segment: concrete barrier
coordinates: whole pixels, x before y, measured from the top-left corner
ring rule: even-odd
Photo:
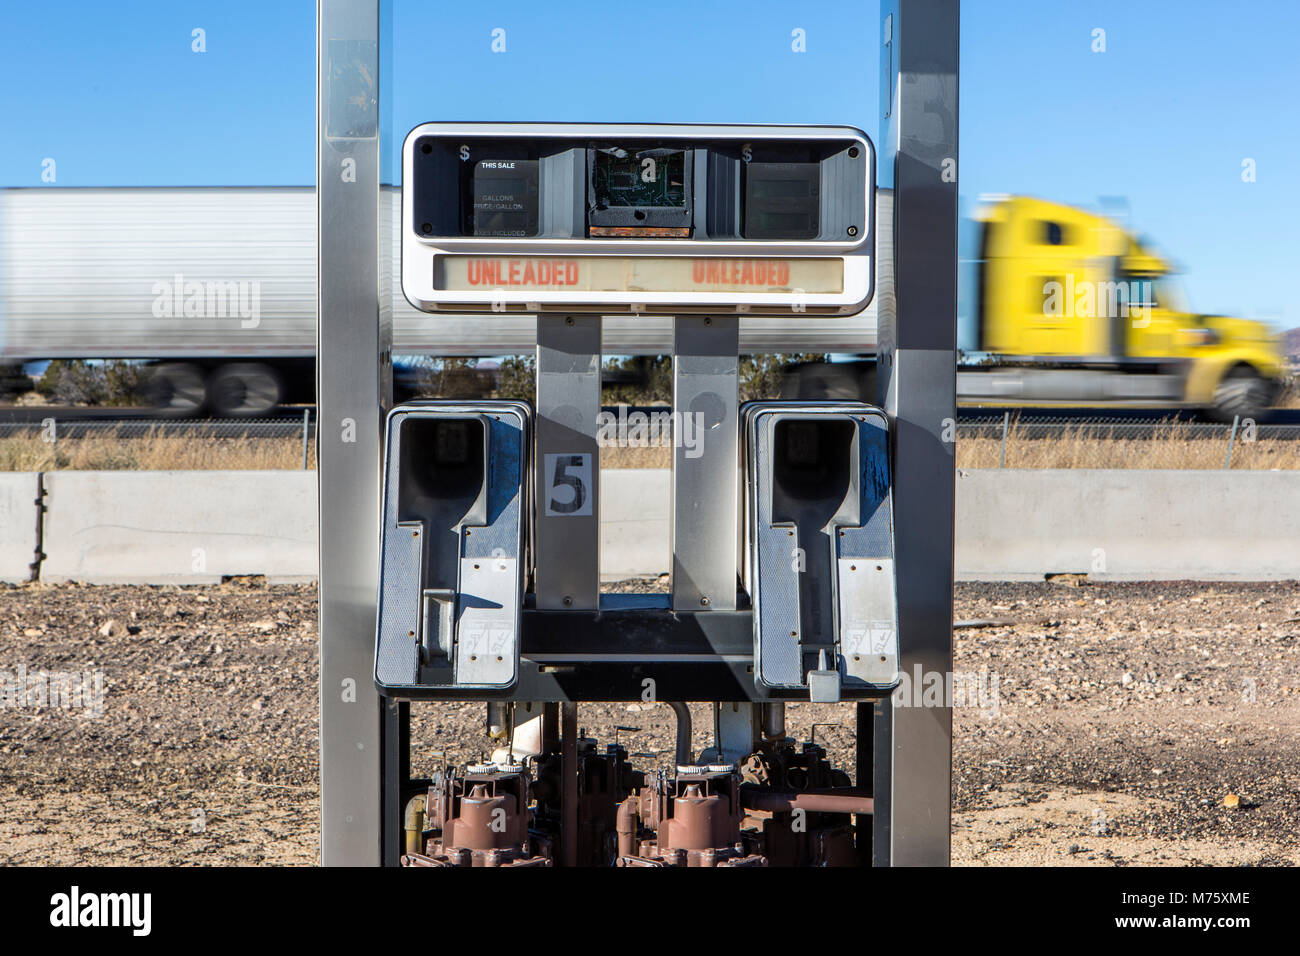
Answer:
[[[0,473],[0,581],[14,583],[30,580],[37,547],[37,499],[39,492],[39,474],[34,472]]]
[[[1052,573],[1082,573],[1099,580],[1140,579],[1260,580],[1300,578],[1300,474],[1262,471],[1034,470],[960,470],[957,477],[956,577],[963,580],[1039,580]],[[273,581],[308,580],[316,575],[316,475],[309,471],[182,472],[46,472],[42,580],[96,583],[208,583],[227,575],[263,574]],[[601,471],[602,579],[664,574],[670,566],[670,474],[666,469]],[[0,474],[0,580],[26,580],[36,545],[36,474]]]
[[[1040,470],[959,470],[956,506],[956,575],[959,580],[1041,580],[1049,574],[1080,573],[1096,580],[1148,579],[1260,580],[1300,578],[1300,475],[1290,471]],[[669,567],[669,474],[666,470],[602,471],[602,567],[604,579],[664,573]]]
[[[1300,475],[1293,471],[1055,470],[959,470],[956,486],[956,567],[959,580],[1039,580],[1049,573],[1084,573],[1096,580],[1263,580],[1300,578]]]
[[[45,474],[46,507],[42,580],[52,582],[75,580],[90,583],[186,584],[219,582],[223,576],[259,574],[280,582],[315,579],[317,571],[317,540],[316,475],[315,471],[135,472],[70,471]]]
[[[671,504],[671,472],[666,469],[611,469],[602,471],[600,485],[601,545],[600,563],[602,580],[608,581],[667,573],[671,562],[670,526]]]

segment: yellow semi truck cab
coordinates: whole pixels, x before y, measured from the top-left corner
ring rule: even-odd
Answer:
[[[1027,197],[1005,197],[986,204],[979,212],[974,311],[980,361],[958,373],[958,398],[963,404],[1184,406],[1203,409],[1216,418],[1260,417],[1274,399],[1284,367],[1278,340],[1262,322],[1190,312],[1171,264],[1110,219],[1077,208]]]

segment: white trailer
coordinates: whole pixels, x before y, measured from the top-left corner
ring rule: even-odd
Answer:
[[[209,408],[222,415],[262,414],[282,401],[313,401],[316,331],[316,196],[312,187],[205,187],[201,188],[33,188],[0,190],[0,361],[11,363],[50,359],[138,359],[159,362],[156,378],[159,401],[180,412]],[[388,188],[383,227],[391,253],[385,292],[396,355],[483,356],[531,353],[537,341],[534,315],[428,315],[415,310],[402,295],[399,281],[401,188]],[[744,353],[813,352],[867,353],[876,351],[875,303],[855,318],[742,317],[739,343]],[[602,347],[610,355],[651,355],[672,353],[672,324],[669,316],[607,316]]]

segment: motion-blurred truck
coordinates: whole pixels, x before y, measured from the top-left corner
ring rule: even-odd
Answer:
[[[958,403],[965,406],[1024,406],[1191,408],[1220,420],[1263,416],[1276,396],[1285,368],[1280,342],[1263,322],[1195,313],[1188,308],[1171,264],[1111,219],[1077,208],[1032,198],[1006,196],[985,202],[969,224],[971,254],[962,260],[961,293],[964,302],[963,355],[957,378]],[[865,355],[862,361],[800,366],[789,371],[785,391],[788,397],[874,399],[874,363]]]
[[[969,264],[976,270],[974,309],[977,347],[984,364],[958,372],[958,393],[964,403],[1032,405],[1177,405],[1201,409],[1220,419],[1261,416],[1274,398],[1285,367],[1280,344],[1264,323],[1244,319],[1194,313],[1187,306],[1171,264],[1111,220],[1080,209],[1025,197],[1009,197],[986,204],[976,218],[980,225],[978,256]]]
[[[151,404],[174,414],[262,415],[283,403],[314,401],[315,301],[315,194],[311,188],[238,188],[0,189],[0,392],[5,390],[4,368],[55,358],[140,360],[152,364]],[[1171,266],[1111,220],[1067,206],[1017,196],[987,203],[976,218],[960,292],[969,314],[957,395],[964,405],[1011,405],[1193,407],[1223,418],[1260,415],[1272,400],[1284,367],[1279,345],[1260,322],[1193,314],[1183,304]],[[812,363],[787,370],[786,397],[875,400],[876,300],[861,314],[850,318],[746,316],[740,321],[742,353],[832,353],[844,362]],[[411,308],[395,282],[383,304],[383,320],[391,322],[394,355],[484,356],[532,352],[536,321],[529,315],[428,315]],[[671,318],[639,315],[606,317],[602,345],[610,355],[660,355],[671,351]],[[380,226],[391,239],[386,250],[395,276],[400,254],[400,188],[385,187]],[[891,194],[877,190],[878,222],[892,215]],[[15,374],[13,387],[30,387],[30,379]]]

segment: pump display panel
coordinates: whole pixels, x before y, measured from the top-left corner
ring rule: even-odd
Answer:
[[[867,306],[874,291],[874,150],[863,132],[847,127],[716,126],[429,123],[412,129],[403,146],[402,287],[410,303],[425,311],[748,312],[759,314],[853,315]]]

